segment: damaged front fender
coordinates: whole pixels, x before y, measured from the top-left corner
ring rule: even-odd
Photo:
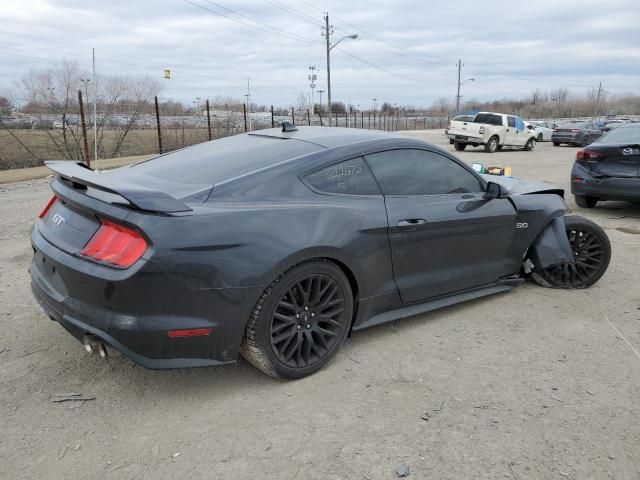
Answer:
[[[545,269],[551,266],[556,265],[570,263],[575,263],[574,255],[567,235],[564,216],[560,216],[553,219],[541,233],[537,236],[532,245],[529,254],[529,258],[538,269]]]

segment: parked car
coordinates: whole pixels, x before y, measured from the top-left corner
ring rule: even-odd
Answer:
[[[603,133],[609,132],[609,131],[627,123],[629,122],[627,122],[619,120],[615,121],[609,121],[604,124],[602,128]]]
[[[147,368],[177,368],[235,363],[239,352],[261,371],[276,377],[298,378],[317,371],[334,356],[350,331],[355,331],[513,288],[529,276],[546,287],[588,288],[606,272],[611,248],[605,232],[589,219],[565,215],[564,191],[551,184],[479,174],[450,153],[430,143],[386,132],[319,127],[294,127],[286,122],[281,129],[266,129],[188,147],[130,166],[100,173],[78,163],[63,161],[46,163],[55,174],[50,185],[55,194],[36,221],[31,234],[34,255],[30,269],[32,290],[46,313],[84,343],[86,350],[107,355],[107,344]],[[585,238],[599,250],[585,249]]]
[[[558,146],[562,144],[569,144],[577,146],[587,146],[602,135],[602,131],[592,122],[577,121],[564,124],[555,128],[552,135],[552,142],[554,146]]]
[[[554,126],[546,121],[533,121],[528,123],[533,126],[537,135],[536,140],[537,142],[550,141],[552,136]]]
[[[472,121],[452,121],[448,134],[450,139],[454,140],[454,148],[459,151],[463,150],[469,145],[476,147],[483,145],[486,152],[492,153],[506,146],[531,150],[535,147],[536,136],[535,132],[525,127],[525,123],[520,117],[490,112],[479,112]]]
[[[633,202],[640,202],[640,123],[630,123],[618,127],[606,134],[584,149],[578,150],[571,174],[571,189],[577,205],[584,208],[593,208],[599,200],[625,200]]]
[[[452,121],[456,121],[469,122],[473,121],[475,115],[469,115],[463,114],[465,115],[458,115],[453,118]],[[444,132],[446,136],[447,135],[451,125],[450,121],[448,127],[447,127]],[[450,144],[454,144],[454,141],[451,137],[449,140]]]

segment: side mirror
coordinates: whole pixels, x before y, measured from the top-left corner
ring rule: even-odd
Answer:
[[[532,125],[528,125],[527,128],[530,130],[532,130],[536,128]]]
[[[487,185],[484,197],[488,199],[502,198],[506,196],[508,192],[507,193],[506,189],[499,184],[494,182],[488,182]]]

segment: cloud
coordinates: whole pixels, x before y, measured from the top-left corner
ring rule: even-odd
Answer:
[[[604,9],[601,0],[490,2],[459,0],[455,2],[396,1],[242,0],[188,0],[199,7],[182,0],[117,0],[106,2],[95,0],[4,0],[0,15],[0,86],[14,83],[29,68],[46,68],[63,59],[73,60],[90,69],[91,47],[95,47],[99,73],[161,78],[164,67],[173,70],[173,80],[163,82],[162,97],[190,102],[193,98],[226,95],[241,98],[246,90],[246,78],[251,78],[253,99],[260,104],[291,105],[301,92],[308,92],[308,65],[319,65],[318,88],[326,89],[326,61],[321,28],[324,10],[329,10],[334,30],[334,42],[346,34],[358,33],[358,40],[347,39],[331,55],[333,99],[369,106],[373,97],[402,104],[429,105],[439,97],[455,97],[458,57],[464,61],[463,78],[477,78],[463,86],[464,98],[480,100],[527,95],[533,90],[566,87],[580,93],[602,82],[608,92],[619,93],[637,90],[640,67],[640,10],[635,0],[610,0]]]

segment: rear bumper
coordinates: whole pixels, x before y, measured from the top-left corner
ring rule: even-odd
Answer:
[[[580,134],[553,134],[551,138],[552,141],[558,143],[581,143],[584,138],[584,136]]]
[[[448,135],[449,139],[463,143],[470,144],[476,144],[478,145],[485,144],[485,140],[480,137],[475,137],[463,135],[449,133]]]
[[[640,201],[640,177],[632,178],[618,178],[614,177],[596,178],[591,176],[587,170],[575,164],[572,173],[571,190],[572,194],[592,197],[605,200]],[[574,181],[577,179],[581,181]]]
[[[33,295],[49,317],[59,323],[80,341],[88,334],[95,336],[136,363],[146,368],[159,369],[211,366],[232,363],[236,361],[245,324],[253,297],[258,295],[258,288],[235,288],[199,291],[191,289],[169,275],[145,275],[144,267],[129,279],[114,281],[93,277],[72,268],[74,261],[85,262],[61,251],[46,241],[35,228],[32,234],[34,256],[29,270]],[[197,337],[169,338],[168,330],[212,328],[210,335]],[[134,305],[130,300],[131,296],[138,297]]]

